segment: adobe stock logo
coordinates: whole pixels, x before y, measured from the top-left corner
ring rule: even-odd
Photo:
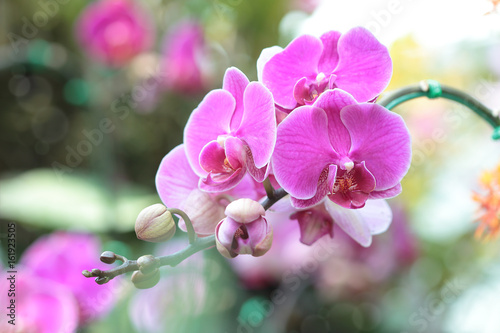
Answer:
[[[465,285],[459,279],[455,279],[447,282],[439,291],[431,293],[427,296],[423,305],[419,307],[417,311],[413,312],[409,317],[408,322],[413,329],[410,331],[403,331],[400,333],[428,332],[428,329],[432,322],[436,321],[444,312],[448,306],[454,302],[461,294],[465,290]]]
[[[70,0],[40,0],[38,2],[39,10],[33,14],[31,18],[24,16],[20,19],[23,23],[20,35],[13,32],[8,32],[7,37],[15,54],[19,53],[22,46],[27,46],[30,40],[34,39],[39,34],[39,28],[43,28],[49,23],[50,19],[55,17],[58,13],[61,5],[67,4]]]

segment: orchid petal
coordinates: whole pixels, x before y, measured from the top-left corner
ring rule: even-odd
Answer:
[[[223,173],[228,172],[229,167],[225,165],[224,160],[225,162],[226,157],[224,149],[217,141],[212,141],[205,145],[200,153],[199,163],[202,167],[207,173],[212,172],[219,173]]]
[[[217,203],[215,199],[208,193],[195,188],[188,196],[184,197],[184,201],[181,206],[177,206],[185,212],[189,217],[193,225],[194,230],[198,236],[203,237],[214,234],[217,223],[224,218],[224,211],[225,207]],[[184,231],[187,231],[184,219],[179,219],[179,228]]]
[[[225,155],[229,163],[233,169],[238,169],[243,167],[246,163],[246,148],[244,144],[239,138],[229,137],[225,140],[224,145]]]
[[[252,176],[254,180],[260,183],[261,183],[268,177],[270,169],[269,170],[269,165],[267,165],[261,168],[257,168],[253,160],[253,157],[250,151],[248,149],[247,154],[246,165],[248,173]]]
[[[329,214],[326,210],[323,204],[322,204],[307,210],[297,212],[289,217],[291,219],[295,219],[298,221],[300,230],[300,241],[304,244],[311,245],[321,238],[325,235],[329,235],[333,239],[333,226],[334,222]]]
[[[191,192],[198,187],[198,182],[199,178],[193,171],[187,159],[185,151],[185,146],[181,144],[173,149],[165,156],[160,164],[159,169],[156,175],[156,185],[157,191],[163,203],[168,207],[180,207],[182,203]]]
[[[388,189],[397,185],[409,169],[411,160],[411,142],[408,130],[402,118],[398,115],[377,104],[372,104],[367,103],[358,105],[345,107],[341,112],[341,118],[351,135],[352,146],[349,155],[351,159],[359,162],[365,161],[367,169],[372,173],[376,180],[376,185],[375,190],[379,191]]]
[[[337,66],[339,57],[338,53],[337,48],[338,41],[342,33],[335,31],[331,31],[324,34],[320,37],[324,48],[318,66],[318,71],[327,74],[332,73]]]
[[[265,190],[262,184],[258,183],[247,173],[242,179],[240,183],[234,188],[227,192],[227,195],[231,196],[236,199],[241,198],[248,198],[254,200],[259,200],[266,195]]]
[[[357,104],[356,100],[348,93],[339,89],[335,89],[333,90],[329,90],[320,95],[320,96],[313,105],[314,106],[325,110],[328,118],[328,130],[331,146],[342,156],[346,156],[351,146],[351,141],[349,133],[345,126],[340,119],[340,112],[344,107]]]
[[[367,201],[364,207],[359,209],[350,209],[339,206],[332,202],[327,200],[325,203],[327,209],[336,224],[351,237],[362,246],[367,247],[371,245],[372,239],[372,234],[378,234],[384,232],[389,226],[392,220],[392,212],[388,204],[383,200],[371,200]]]
[[[394,197],[398,195],[402,192],[402,188],[401,183],[398,183],[398,184],[391,188],[385,190],[379,191],[372,191],[369,196],[369,199],[386,199]]]
[[[232,67],[226,70],[223,81],[223,89],[230,92],[235,99],[236,105],[233,116],[232,115],[230,126],[231,129],[237,129],[240,123],[243,116],[244,108],[243,98],[245,89],[249,83],[248,78],[238,68]]]
[[[293,90],[293,94],[294,98],[299,104],[304,105],[310,100],[310,91],[307,77],[303,77],[295,83]]]
[[[342,35],[338,41],[338,46],[339,62],[334,72],[337,76],[336,83],[337,87],[351,93],[358,102],[365,102],[371,100],[382,92],[387,86],[392,75],[392,62],[387,48],[376,39],[371,32],[364,28],[359,27],[353,29]]]
[[[269,90],[260,83],[256,82],[252,82],[247,87],[244,94],[244,103],[245,111],[239,128],[235,133],[236,136],[244,141],[250,148],[257,168],[261,168],[269,162],[273,152],[275,144],[277,131],[276,126],[275,110],[273,98]]]
[[[291,109],[296,106],[296,101],[293,95],[293,90],[296,82],[303,77],[315,79],[318,72],[317,65],[324,47],[318,38],[308,35],[304,35],[295,39],[281,52],[273,56],[264,66],[262,76],[262,81],[267,88],[271,91],[277,104],[284,108]]]
[[[290,199],[292,206],[298,209],[303,209],[311,207],[318,204],[320,202],[327,196],[332,187],[331,183],[335,180],[337,169],[337,165],[329,165],[328,168],[329,169],[325,168],[322,173],[318,182],[317,191],[315,195],[310,199],[303,200],[292,197]]]
[[[278,129],[278,136],[272,162],[274,174],[279,184],[292,196],[298,199],[309,199],[314,197],[317,191],[318,183],[324,168],[338,159],[338,155],[331,146],[328,136],[328,121],[326,113],[321,109],[310,106],[302,106],[293,111],[288,117],[283,120]]]
[[[206,179],[200,179],[198,186],[201,190],[208,192],[222,192],[230,190],[237,186],[241,181],[245,174],[246,169],[237,169],[232,173],[223,175],[223,177],[215,177],[211,174],[207,175]]]
[[[278,46],[274,46],[263,49],[257,61],[257,71],[258,81],[262,83],[263,82],[262,77],[263,70],[266,63],[275,55],[283,51],[283,48]]]
[[[230,130],[230,121],[234,111],[236,103],[234,97],[227,91],[219,89],[208,93],[200,104],[192,113],[186,125],[184,132],[184,140],[187,158],[194,172],[201,177],[205,177],[207,173],[199,164],[199,156],[204,146],[209,142],[217,139],[219,135],[229,134]]]
[[[369,229],[372,235],[380,234],[386,231],[389,227],[392,221],[393,217],[392,210],[386,200],[369,200],[363,209],[359,209],[360,213],[365,219]]]

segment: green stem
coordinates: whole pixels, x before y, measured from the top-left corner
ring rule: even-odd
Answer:
[[[479,101],[468,94],[454,88],[443,85],[436,81],[432,80],[426,80],[417,85],[409,86],[398,90],[382,98],[382,99],[377,102],[388,109],[392,109],[400,104],[415,98],[423,97],[427,97],[431,99],[438,98],[443,98],[457,102],[467,107],[473,111],[494,128],[492,136],[494,140],[500,139],[500,118],[494,114],[494,112]]]
[[[189,244],[194,244],[197,238],[194,228],[190,219],[187,215],[186,213],[179,209],[175,208],[169,208],[167,209],[170,213],[175,214],[181,216],[185,223],[188,235],[189,240]]]
[[[198,252],[209,248],[215,246],[215,235],[211,235],[206,237],[200,238],[196,238],[196,242],[192,243],[187,247],[173,254],[159,257],[158,258],[160,262],[160,266],[171,266],[173,267],[177,265],[185,259],[194,254]]]
[[[192,223],[186,213],[179,209],[174,208],[170,208],[167,210],[174,214],[181,216],[185,221],[189,239],[189,245],[185,248],[175,253],[166,256],[154,257],[158,260],[159,266],[170,266],[174,267],[187,258],[198,252],[209,248],[215,246],[215,235],[211,235],[207,237],[200,238],[196,236]],[[95,277],[98,284],[105,284],[115,277],[125,273],[138,270],[139,268],[136,260],[129,260],[126,258],[117,254],[112,254],[119,260],[123,262],[120,266],[104,271],[98,269],[94,269],[90,272],[86,270],[82,272],[86,278]],[[262,206],[267,210],[278,201],[288,194],[282,189],[275,190],[271,188],[268,193],[268,197],[262,202]],[[270,185],[269,181],[266,182]]]

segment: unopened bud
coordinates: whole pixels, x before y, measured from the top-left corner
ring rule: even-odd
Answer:
[[[111,264],[115,262],[116,261],[116,257],[115,253],[114,253],[110,251],[105,251],[101,254],[100,258],[101,262],[108,264]]]
[[[154,204],[142,210],[138,216],[135,225],[136,237],[142,240],[152,242],[164,242],[170,239],[175,234],[176,228],[175,222],[171,214],[163,204]]]
[[[249,254],[253,256],[262,256],[271,248],[273,236],[273,232],[271,226],[264,217],[265,211],[261,204],[250,199],[239,199],[230,203],[226,208],[225,212],[227,217],[218,224],[215,231],[217,250],[224,256],[228,258],[233,258],[240,254]]]
[[[156,269],[151,272],[147,274],[145,274],[139,271],[135,271],[132,275],[131,280],[136,288],[141,289],[146,289],[154,287],[159,281],[160,279],[160,273],[158,269]]]
[[[151,255],[146,255],[139,257],[137,260],[137,265],[139,266],[139,270],[144,274],[148,274],[157,269],[159,265],[158,260],[158,259]]]

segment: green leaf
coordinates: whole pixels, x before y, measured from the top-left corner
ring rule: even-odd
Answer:
[[[52,229],[67,229],[97,232],[113,231],[124,232],[133,230],[136,217],[143,208],[159,201],[158,196],[141,188],[130,186],[121,186],[114,192],[108,191],[99,180],[92,176],[79,174],[59,175],[49,169],[35,169],[10,178],[0,180],[0,217],[43,228]]]

